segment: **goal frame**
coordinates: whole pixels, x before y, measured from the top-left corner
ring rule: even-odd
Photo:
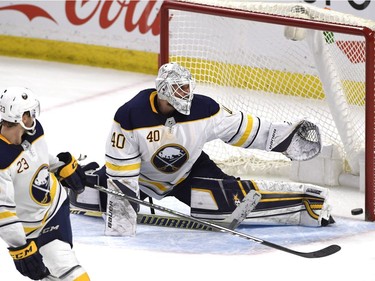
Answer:
[[[375,129],[375,58],[374,54],[375,42],[375,35],[374,31],[367,27],[353,26],[349,25],[315,21],[310,19],[293,18],[282,16],[266,14],[261,13],[200,4],[169,0],[165,0],[162,5],[160,11],[160,43],[159,66],[165,63],[169,62],[169,29],[170,11],[175,10],[240,19],[275,24],[325,31],[335,32],[361,36],[365,38],[366,57],[365,68],[365,131],[366,133],[365,140],[365,220],[370,221],[375,221]]]

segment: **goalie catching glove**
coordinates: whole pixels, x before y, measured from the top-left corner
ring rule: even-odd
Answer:
[[[270,128],[266,148],[267,151],[271,151],[280,152],[292,160],[302,161],[311,159],[318,155],[321,151],[321,138],[319,128],[313,123],[306,120],[302,120],[296,123],[273,123]]]
[[[42,258],[34,241],[32,241],[21,247],[12,247],[8,248],[10,254],[14,261],[16,267],[19,272],[23,275],[33,280],[40,280],[46,277],[50,274],[49,271],[44,264]]]

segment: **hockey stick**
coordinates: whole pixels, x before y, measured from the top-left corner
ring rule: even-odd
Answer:
[[[167,213],[193,221],[212,228],[225,233],[229,233],[235,236],[273,248],[279,250],[295,255],[306,258],[316,258],[325,257],[333,254],[339,251],[341,247],[337,245],[331,245],[325,248],[316,251],[310,252],[301,252],[290,249],[274,243],[270,242],[248,235],[244,233],[233,230],[204,220],[198,219],[182,213],[170,209],[159,205],[149,203],[149,202],[140,200],[140,199],[129,196],[121,192],[119,192],[97,185],[91,186],[91,187],[100,191],[125,199],[132,202],[156,209],[163,212]],[[110,179],[108,182],[113,183]]]
[[[158,226],[176,228],[182,229],[197,230],[202,230],[213,231],[212,227],[208,227],[208,226],[189,219],[172,216],[166,216],[155,214],[147,214],[137,213],[137,223],[145,225]],[[70,207],[70,213],[73,214],[82,215],[92,217],[98,217],[102,218],[103,212],[99,211],[85,210]]]

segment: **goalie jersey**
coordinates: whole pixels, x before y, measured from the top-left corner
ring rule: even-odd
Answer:
[[[26,238],[34,238],[38,236],[43,227],[53,216],[67,197],[65,189],[60,184],[53,174],[49,172],[50,165],[59,161],[56,157],[49,156],[47,145],[45,141],[43,129],[40,123],[36,120],[36,130],[35,134],[31,136],[26,134],[23,136],[21,145],[16,145],[12,144],[4,137],[0,134],[0,149],[1,153],[0,162],[0,235],[8,245],[14,247],[26,244]]]
[[[135,188],[139,185],[143,192],[155,198],[160,199],[167,195],[174,187],[188,176],[193,165],[202,152],[204,144],[212,140],[220,139],[229,144],[239,147],[265,149],[269,128],[269,123],[263,122],[258,118],[250,115],[246,115],[241,112],[234,113],[220,107],[218,103],[206,96],[195,94],[192,103],[190,115],[184,115],[176,112],[171,116],[165,116],[159,113],[157,105],[157,93],[155,89],[145,89],[118,109],[114,117],[114,122],[106,143],[106,170],[109,178],[125,180],[126,184]]]

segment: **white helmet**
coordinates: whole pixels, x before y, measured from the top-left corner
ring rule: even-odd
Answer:
[[[25,130],[30,131],[26,133],[32,134],[36,132],[34,130],[36,125],[35,118],[39,117],[40,111],[40,104],[38,100],[30,89],[22,87],[7,87],[0,95],[0,113],[1,119],[13,123],[17,123],[21,125]],[[34,119],[32,127],[26,127],[22,120],[22,117],[25,112],[30,112],[30,116]]]
[[[192,77],[190,72],[185,68],[176,63],[168,63],[161,66],[159,70],[158,75],[156,79],[156,88],[159,98],[166,101],[173,106],[176,110],[182,114],[186,115],[190,115],[190,110],[191,104],[193,97],[193,91],[195,87],[195,81]],[[182,87],[188,85],[188,90]]]

